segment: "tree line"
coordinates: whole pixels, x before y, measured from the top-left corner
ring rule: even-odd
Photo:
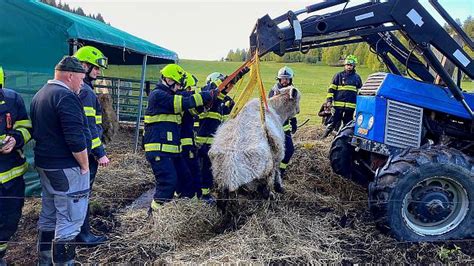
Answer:
[[[331,47],[327,48],[318,48],[310,50],[308,53],[304,54],[300,52],[292,52],[286,53],[281,57],[273,53],[269,53],[261,58],[262,61],[270,61],[287,63],[296,62],[302,62],[311,64],[322,63],[335,66],[343,64],[343,60],[347,55],[352,54],[358,57],[359,63],[360,65],[364,65],[373,71],[386,71],[386,67],[382,61],[378,56],[369,46],[366,42],[363,43],[351,44]],[[248,49],[237,49],[235,50],[230,50],[225,58],[222,58],[223,61],[245,61],[248,57]],[[471,39],[474,38],[474,18],[470,16],[462,23],[458,18],[457,22],[463,29]],[[399,33],[394,33],[404,45],[406,47],[411,50],[413,48],[406,39],[402,37]],[[472,57],[474,57],[474,52],[472,51],[466,46],[464,50]],[[393,60],[399,69],[404,69],[404,65],[396,60]],[[454,31],[445,25],[445,29],[450,33]]]
[[[82,16],[91,18],[96,20],[110,25],[109,23],[106,23],[102,15],[99,12],[97,15],[93,14],[85,14],[84,10],[80,7],[76,8],[72,8],[66,3],[62,3],[60,0],[57,4],[56,0],[40,0],[41,2],[60,9],[69,12]]]

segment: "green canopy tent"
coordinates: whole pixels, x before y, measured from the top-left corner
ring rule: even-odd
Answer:
[[[64,11],[35,0],[1,0],[0,5],[0,17],[2,21],[0,25],[0,63],[6,74],[6,87],[13,89],[22,94],[28,110],[32,98],[48,79],[53,77],[55,64],[65,55],[71,55],[80,45],[93,45],[102,51],[109,59],[109,64],[116,65],[142,65],[141,84],[135,139],[135,148],[138,144],[138,127],[141,117],[146,64],[165,64],[174,62],[178,60],[177,53],[149,42],[96,20]],[[40,188],[37,176],[32,167],[33,156],[32,151],[33,143],[29,143],[25,150],[31,169],[25,176],[28,195],[34,194]]]

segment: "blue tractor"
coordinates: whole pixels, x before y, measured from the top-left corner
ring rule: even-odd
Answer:
[[[357,103],[354,120],[342,128],[332,142],[329,159],[334,172],[368,187],[369,205],[379,226],[389,230],[397,239],[405,241],[434,241],[452,239],[472,238],[474,234],[474,112],[474,94],[461,90],[461,79],[463,74],[474,80],[474,62],[463,48],[430,14],[417,0],[399,0],[373,1],[347,8],[347,0],[328,0],[272,19],[267,15],[259,19],[250,37],[251,51],[261,55],[271,52],[281,55],[291,51],[307,52],[311,49],[361,42],[366,42],[385,64],[390,73],[373,73],[358,92]],[[436,0],[429,0],[432,5],[470,50],[474,51],[473,42]],[[320,15],[312,15],[301,21],[296,16],[344,4],[343,9]],[[410,46],[404,46],[397,36],[402,36],[409,40]],[[401,71],[393,61],[398,61],[405,66]],[[281,28],[277,25],[286,21],[290,24]],[[402,72],[411,77],[405,77]],[[457,78],[453,79],[453,72]]]

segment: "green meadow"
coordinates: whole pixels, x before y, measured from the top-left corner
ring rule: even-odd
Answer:
[[[261,74],[265,88],[268,92],[275,83],[275,77],[278,70],[285,65],[291,67],[295,72],[294,84],[302,93],[301,108],[301,112],[298,117],[302,121],[308,118],[310,119],[310,124],[316,124],[321,121],[317,116],[320,106],[325,100],[327,88],[334,74],[342,70],[342,67],[333,67],[324,65],[320,65],[300,63],[291,63],[261,62],[260,66]],[[195,75],[199,81],[199,85],[204,85],[205,79],[207,75],[213,72],[221,72],[225,74],[230,74],[242,64],[241,62],[224,62],[216,61],[188,60],[182,59],[179,63],[185,70]],[[106,76],[139,79],[141,74],[141,66],[112,66],[103,73]],[[147,67],[147,80],[158,80],[160,76],[159,69],[163,66],[151,65]],[[372,71],[363,66],[358,66],[357,71],[364,82]],[[463,82],[463,89],[471,91],[474,90],[474,82]]]

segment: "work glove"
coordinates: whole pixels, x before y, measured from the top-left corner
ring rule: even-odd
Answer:
[[[225,106],[229,108],[230,109],[232,109],[235,104],[235,102],[231,97],[227,96],[225,96],[224,101]]]
[[[214,88],[208,91],[211,97],[211,101],[208,102],[205,106],[205,108],[209,109],[212,108],[213,104],[217,101],[217,98],[220,92],[219,92],[218,88],[214,86]]]
[[[291,127],[291,133],[294,134],[296,133],[298,127],[296,118],[292,118],[290,121]]]
[[[230,83],[235,84],[247,73],[251,70],[250,69],[249,67],[244,67],[232,80]]]
[[[217,98],[219,94],[220,93],[218,88],[216,87],[209,91],[213,101],[215,101]]]

